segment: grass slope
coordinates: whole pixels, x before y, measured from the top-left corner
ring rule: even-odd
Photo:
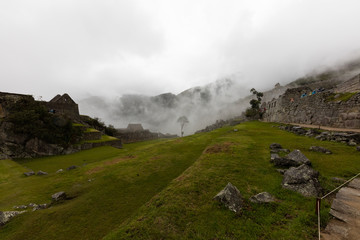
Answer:
[[[321,142],[310,138],[299,136],[271,127],[271,123],[249,122],[236,126],[239,132],[234,132],[231,126],[211,132],[170,140],[157,140],[125,145],[123,149],[104,147],[83,151],[72,155],[16,161],[6,160],[0,162],[0,210],[10,210],[13,205],[49,202],[51,194],[60,191],[66,191],[72,199],[47,209],[24,214],[15,218],[8,224],[0,228],[0,239],[186,239],[313,239],[316,235],[316,218],[314,212],[314,198],[305,198],[298,194],[281,188],[282,177],[270,163],[269,145],[273,142],[277,142],[290,149],[300,149],[312,162],[314,168],[320,172],[322,185],[328,190],[336,186],[329,178],[336,176],[345,178],[360,172],[360,158],[355,149],[339,143]],[[245,208],[241,215],[237,216],[211,199],[229,182],[233,183],[241,192],[245,200]],[[254,194],[267,190],[281,201],[266,205],[251,204],[247,199]],[[330,149],[335,154],[329,155],[307,151],[311,145],[319,145]],[[49,176],[33,176],[27,178],[21,175],[27,169],[49,171]],[[77,164],[82,167],[56,175],[55,170]],[[323,224],[327,221],[329,204],[325,202],[322,207]]]

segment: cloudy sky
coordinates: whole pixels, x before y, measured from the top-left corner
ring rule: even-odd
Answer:
[[[207,84],[225,76],[236,76],[238,83],[260,88],[272,86],[277,82],[285,83],[314,69],[336,64],[350,58],[354,58],[360,56],[360,1],[355,0],[159,0],[8,0],[0,1],[0,73],[1,91],[27,93],[48,100],[58,93],[68,92],[76,101],[92,94],[114,97],[124,94],[139,94],[154,95],[166,92],[178,93],[190,87]]]

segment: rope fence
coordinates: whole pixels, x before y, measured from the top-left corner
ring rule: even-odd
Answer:
[[[347,184],[356,178],[360,175],[360,173],[358,173],[358,174],[348,180],[342,184],[325,195],[320,198],[317,198],[316,201],[316,213],[318,217],[318,239],[320,240],[321,238],[321,229],[320,216],[320,212],[321,200],[329,196],[345,185]]]

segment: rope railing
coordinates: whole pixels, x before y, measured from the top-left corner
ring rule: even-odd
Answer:
[[[331,191],[320,198],[317,198],[316,201],[316,213],[318,217],[318,239],[320,240],[321,238],[321,227],[320,216],[320,212],[321,200],[327,197],[335,192],[342,187],[350,182],[356,178],[360,175],[360,173],[358,173],[358,174],[348,180],[336,188]]]

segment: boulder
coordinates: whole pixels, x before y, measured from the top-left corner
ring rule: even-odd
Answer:
[[[239,213],[242,207],[243,203],[242,197],[239,190],[234,186],[230,183],[228,183],[225,188],[218,193],[213,199],[222,203],[223,204],[232,211],[236,213]]]
[[[25,212],[27,211],[6,211],[4,212],[0,211],[0,226],[5,224],[10,221],[10,219],[16,216]]]
[[[78,168],[78,166],[73,165],[69,167],[68,166],[67,170],[72,170]]]
[[[358,151],[360,151],[360,146],[357,146],[356,149]]]
[[[272,153],[270,158],[270,162],[275,162],[273,161],[277,158],[281,158],[280,157],[278,154],[274,153]]]
[[[65,198],[67,197],[65,192],[61,191],[62,192],[58,192],[52,195],[52,200],[53,202],[57,202],[63,200],[67,199]]]
[[[270,203],[276,201],[276,200],[270,193],[266,192],[262,192],[260,193],[255,195],[250,198],[249,200],[254,203]]]
[[[280,174],[284,175],[284,173],[288,170],[286,169],[276,169]]]
[[[349,146],[356,146],[357,144],[352,138],[348,143]]]
[[[40,176],[41,175],[48,175],[48,173],[40,170],[41,171],[38,171],[36,175]]]
[[[294,161],[297,165],[298,166],[302,164],[311,165],[311,163],[309,159],[299,150],[296,149],[287,155],[286,158]]]
[[[319,196],[321,192],[321,188],[318,179],[319,173],[306,164],[304,164],[298,167],[292,167],[284,173],[284,177],[282,183],[282,187],[299,193],[306,197],[315,197]]]
[[[273,150],[276,149],[282,149],[282,146],[278,143],[274,143],[270,144],[269,148]]]
[[[327,154],[331,154],[333,153],[329,150],[323,147],[317,146],[312,146],[308,149],[311,151],[319,152]]]
[[[28,177],[36,174],[35,173],[34,171],[29,171],[31,172],[25,172],[24,175]]]

